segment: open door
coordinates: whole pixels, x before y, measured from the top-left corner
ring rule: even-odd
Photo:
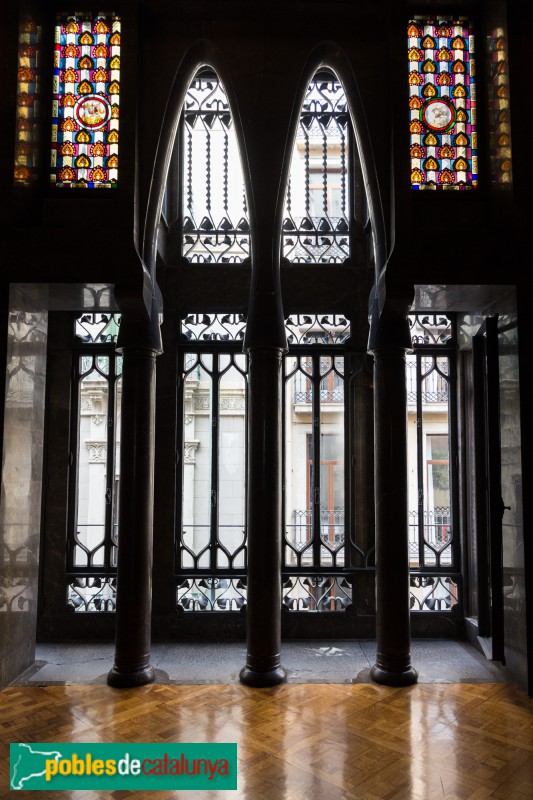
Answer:
[[[502,518],[504,508],[501,493],[501,460],[499,402],[498,336],[498,316],[486,318],[473,340],[474,378],[476,499],[479,615],[479,636],[485,652],[492,660],[504,662],[503,575],[502,538]]]

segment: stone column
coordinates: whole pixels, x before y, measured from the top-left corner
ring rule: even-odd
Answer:
[[[281,416],[281,371],[282,347],[249,347],[248,385],[249,389],[248,450],[248,546],[247,617],[247,652],[246,663],[240,674],[241,681],[249,686],[261,687],[275,685],[286,680],[286,673],[281,664]]]
[[[117,573],[117,595],[115,661],[107,679],[109,685],[117,687],[139,686],[153,681],[156,674],[150,662],[152,573],[155,408],[155,357],[161,350],[158,322],[144,324],[125,313],[122,318],[117,351],[123,355],[119,508],[119,539]]]
[[[374,357],[375,470],[376,574],[376,624],[377,658],[370,675],[376,682],[393,686],[409,685],[417,681],[417,673],[411,664],[410,645],[409,571],[408,542],[407,411],[407,398],[405,368],[405,355],[410,343],[407,317],[390,319],[385,316],[378,321],[371,346]]]

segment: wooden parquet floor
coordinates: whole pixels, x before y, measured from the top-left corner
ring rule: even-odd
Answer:
[[[237,685],[182,686],[155,685],[129,690],[115,690],[105,686],[81,686],[10,687],[0,694],[0,796],[65,800],[119,800],[127,798],[162,800],[169,798],[216,800],[411,800],[533,800],[533,700],[508,684],[422,684],[402,689],[371,685],[308,685],[285,685],[260,691]],[[238,742],[239,787],[236,791],[78,792],[8,791],[10,741],[91,742],[217,742]]]

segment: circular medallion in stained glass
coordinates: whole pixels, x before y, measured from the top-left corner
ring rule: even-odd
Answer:
[[[78,100],[74,107],[74,116],[79,125],[84,128],[91,130],[98,130],[105,126],[111,117],[111,107],[109,102],[104,96],[97,94],[87,94]]]
[[[446,131],[453,126],[455,119],[455,110],[449,99],[440,97],[442,98],[434,98],[429,100],[423,105],[420,113],[422,122],[430,129],[441,133]]]

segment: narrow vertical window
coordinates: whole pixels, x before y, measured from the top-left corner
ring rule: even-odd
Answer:
[[[182,345],[180,352],[182,431],[180,490],[182,502],[178,504],[178,526],[176,562],[178,608],[183,611],[238,611],[246,602],[246,467],[247,357],[242,351],[245,322],[240,314],[191,314],[181,321]]]
[[[51,184],[63,188],[108,188],[117,186],[118,170],[120,68],[120,19],[114,15],[92,17],[79,14],[71,16],[61,16],[56,19],[55,36],[51,168]]]
[[[40,76],[40,50],[41,28],[29,19],[25,19],[21,24],[19,35],[18,53],[16,131],[14,175],[14,184],[20,186],[29,186],[37,179],[39,140],[38,132],[39,112]]]
[[[346,440],[345,385],[345,361],[343,345],[351,330],[348,320],[340,315],[319,315],[294,315],[286,320],[290,353],[284,359],[284,388],[283,441],[284,463],[283,496],[284,535],[283,550],[283,604],[290,611],[342,611],[351,604],[351,586],[346,577],[346,482],[345,459]]]
[[[410,317],[414,354],[407,356],[408,439],[409,503],[409,550],[411,574],[411,608],[416,611],[449,611],[460,602],[459,544],[455,523],[453,456],[455,451],[454,424],[454,360],[455,348],[452,336],[452,320],[439,315],[418,316]]]
[[[340,81],[330,72],[316,75],[309,85],[303,103],[293,151],[284,210],[282,256],[294,263],[342,263],[350,257],[349,234],[350,204],[349,158],[350,153],[349,117],[345,92]]]
[[[491,127],[490,132],[491,170],[493,183],[498,187],[509,186],[512,182],[512,164],[509,81],[507,48],[504,28],[496,28],[492,33],[490,40],[490,75],[489,106]]]
[[[471,24],[464,16],[456,19],[415,19],[408,23],[408,63],[410,152],[411,160],[411,183],[413,189],[472,189],[478,185],[474,40]]]
[[[117,550],[118,546],[118,496],[119,478],[121,385],[122,359],[114,354],[119,320],[118,316],[106,314],[85,314],[76,321],[75,333],[77,342],[73,370],[73,394],[74,398],[72,439],[75,446],[71,459],[73,466],[71,475],[67,564],[67,605],[70,610],[78,612],[109,612],[115,610]]]
[[[181,131],[183,140],[181,193],[182,211],[182,255],[192,263],[238,263],[244,261],[250,254],[250,236],[244,180],[231,109],[223,86],[216,74],[202,72],[192,82],[187,93],[183,114]]]

